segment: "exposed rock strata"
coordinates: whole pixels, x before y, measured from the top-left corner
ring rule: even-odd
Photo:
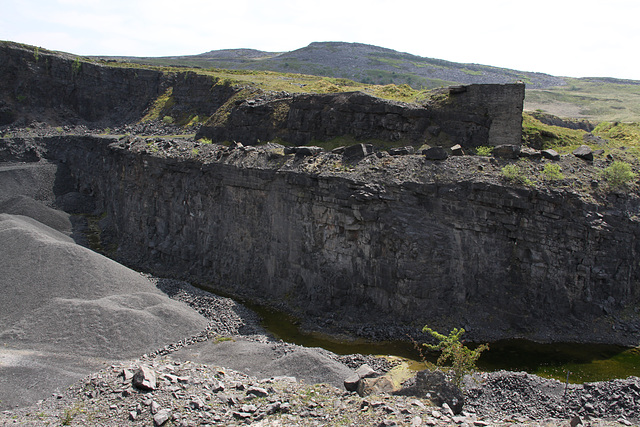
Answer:
[[[151,69],[116,67],[58,52],[53,52],[9,42],[0,42],[0,126],[18,122],[25,126],[31,119],[56,125],[86,123],[100,124],[104,126],[118,126],[139,121],[160,95],[166,95],[168,102],[157,108],[162,115],[170,115],[175,119],[186,118],[198,115],[209,117],[239,89],[219,83],[215,77],[200,75],[193,72],[171,72],[165,73]]]
[[[279,138],[296,145],[348,136],[358,139],[372,138],[384,141],[402,141],[419,146],[423,144],[470,147],[520,143],[525,84],[480,85],[460,86],[443,90],[424,105],[409,104],[380,99],[361,93],[309,94],[265,93],[255,88],[245,88],[246,95],[253,94],[253,99],[234,101],[234,97],[242,88],[208,75],[191,72],[163,72],[152,69],[119,67],[58,52],[53,52],[9,42],[0,42],[0,126],[15,124],[26,126],[33,120],[54,125],[88,123],[105,127],[119,127],[145,119],[171,117],[169,121],[185,124],[197,117],[201,120],[211,117],[206,126],[198,132],[198,138],[207,137],[219,142],[236,140],[250,145]]]
[[[486,145],[521,144],[522,107],[524,99],[524,84],[508,84],[504,85],[470,85],[443,90],[438,101],[422,105],[402,103],[379,99],[360,92],[328,94],[287,94],[274,98],[263,98],[247,100],[237,105],[229,111],[219,112],[198,133],[197,138],[206,137],[218,142],[235,140],[251,145],[279,138],[292,144],[303,145],[318,141],[324,141],[348,135],[358,140],[374,139],[385,141],[401,141],[411,144],[425,144],[452,146],[458,144],[465,148]]]
[[[193,144],[106,139],[61,137],[42,140],[50,158],[62,161],[77,180],[81,191],[96,196],[99,208],[107,214],[104,226],[124,257],[158,271],[188,276],[219,289],[283,304],[287,309],[313,316],[360,323],[390,321],[399,325],[432,325],[443,329],[465,325],[472,339],[523,337],[537,340],[594,341],[632,343],[637,326],[638,282],[638,199],[614,194],[603,204],[596,204],[569,190],[513,188],[474,172],[485,159],[453,156],[443,163],[426,161],[420,156],[385,157],[369,156],[355,164],[342,164],[338,154],[324,153],[303,159],[278,153],[277,146],[230,149],[209,144],[197,145],[198,157],[192,156]]]

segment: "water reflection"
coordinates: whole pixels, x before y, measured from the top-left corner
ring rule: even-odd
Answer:
[[[632,376],[640,376],[640,349],[612,345],[596,344],[579,344],[565,343],[541,344],[523,340],[504,340],[490,344],[490,350],[484,352],[478,362],[479,369],[486,371],[506,370],[515,371],[523,371],[548,378],[554,378],[565,382],[569,370],[569,382],[578,383],[607,380]],[[422,357],[412,342],[368,342],[364,340],[349,340],[341,341],[323,334],[302,332],[297,326],[297,322],[290,317],[271,310],[253,306],[252,308],[262,316],[264,327],[277,337],[285,341],[308,347],[321,347],[338,354],[350,354],[354,353],[399,356],[415,361],[422,361]],[[428,362],[435,363],[438,354],[422,352]],[[412,366],[416,369],[420,369],[424,366],[415,362]]]

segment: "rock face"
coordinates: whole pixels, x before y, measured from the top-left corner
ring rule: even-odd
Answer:
[[[299,165],[311,168],[329,161],[337,154],[325,153],[301,159],[274,155],[270,148],[226,148],[200,144],[200,160],[154,155],[145,141],[60,137],[43,140],[50,158],[63,161],[86,193],[96,196],[98,208],[107,214],[105,236],[112,236],[122,256],[160,272],[188,276],[233,293],[284,303],[289,309],[312,316],[338,314],[337,318],[367,323],[428,324],[443,330],[465,325],[471,340],[523,337],[540,340],[592,340],[615,342],[631,341],[634,317],[623,319],[613,331],[610,323],[639,302],[638,236],[637,199],[613,197],[604,210],[570,191],[506,187],[498,183],[469,180],[446,182],[429,177],[443,163],[420,160],[419,156],[401,156],[405,170],[415,174],[401,180],[388,177],[381,165],[398,157],[369,156],[360,161],[367,174],[302,172]],[[176,148],[176,154],[190,150]]]
[[[307,144],[315,140],[324,141],[349,135],[358,140],[404,141],[410,144],[428,143],[432,145],[474,147],[485,145],[520,144],[524,84],[506,84],[502,85],[474,85],[451,88],[443,91],[437,101],[422,106],[379,99],[360,92],[328,94],[283,94],[279,97],[263,97],[257,100],[248,100],[227,111],[214,115],[208,124],[199,131],[197,138],[206,137],[218,142],[235,140],[250,145],[279,138],[293,144],[300,145]]]
[[[245,92],[259,93],[252,99],[229,102],[240,89],[211,76],[190,72],[162,72],[150,69],[111,66],[106,63],[8,42],[0,43],[0,126],[14,123],[26,125],[32,119],[56,125],[86,123],[108,127],[138,122],[144,117],[163,118],[168,115],[176,123],[187,123],[195,117],[210,119],[196,137],[218,141],[239,141],[248,146],[280,138],[294,145],[306,145],[315,140],[323,141],[348,136],[360,140],[405,141],[409,144],[451,147],[458,144],[465,148],[486,145],[520,144],[525,84],[481,84],[443,89],[425,105],[408,104],[375,98],[364,93],[307,94],[265,93],[254,88]]]
[[[164,73],[155,70],[139,68],[117,68],[86,59],[81,60],[63,53],[40,50],[10,42],[0,42],[0,125],[10,124],[19,119],[44,121],[52,124],[91,123],[107,126],[116,126],[138,121],[160,95],[165,94],[168,102],[160,110],[161,116],[166,115],[182,118],[198,115],[209,117],[237,91],[233,87],[219,83],[216,78],[190,72],[178,73]]]

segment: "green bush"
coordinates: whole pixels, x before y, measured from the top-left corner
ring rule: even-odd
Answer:
[[[529,178],[525,176],[523,171],[518,165],[514,164],[508,164],[501,169],[501,172],[504,178],[512,182],[514,182],[529,186],[533,185],[533,182]]]
[[[542,173],[542,178],[549,181],[556,181],[561,180],[565,178],[564,174],[562,174],[561,169],[559,165],[554,163],[547,163],[544,167]]]
[[[472,350],[465,346],[460,340],[461,335],[466,331],[463,328],[459,329],[455,328],[446,336],[424,325],[423,331],[429,334],[440,342],[435,345],[425,343],[423,344],[427,349],[442,352],[437,361],[438,366],[443,366],[447,361],[451,360],[451,368],[453,375],[453,383],[461,389],[464,376],[476,370],[476,362],[481,355],[481,353],[489,348],[488,344],[483,344]]]
[[[637,176],[631,169],[631,165],[625,162],[619,161],[614,161],[611,165],[603,170],[601,174],[602,178],[606,181],[611,188],[616,188],[621,186],[633,180]]]
[[[494,147],[488,146],[477,146],[475,150],[476,154],[480,156],[491,156],[492,150],[493,152]]]
[[[82,66],[82,63],[81,63],[79,58],[76,58],[72,64],[72,74],[75,75],[79,74],[81,70]]]

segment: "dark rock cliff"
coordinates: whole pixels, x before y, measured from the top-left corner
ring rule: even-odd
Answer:
[[[343,161],[342,155],[307,149],[307,155],[285,155],[284,147],[274,144],[263,147],[223,146],[201,142],[61,136],[34,141],[4,138],[0,147],[0,162],[36,161],[43,156],[61,165],[55,178],[58,188],[75,185],[74,201],[92,196],[98,213],[104,213],[103,238],[118,247],[117,257],[155,272],[188,277],[213,288],[275,304],[304,315],[349,324],[430,325],[441,330],[465,326],[474,340],[520,337],[544,341],[595,341],[637,344],[640,267],[637,262],[640,202],[636,196],[611,194],[599,201],[568,189],[514,188],[497,179],[500,164],[489,174],[490,160],[472,156],[452,157],[438,163],[417,155],[372,155],[361,146],[358,160]],[[348,135],[357,139],[471,147],[520,143],[524,85],[474,85],[447,89],[423,106],[385,101],[359,93],[320,95],[263,94],[258,99],[233,101],[239,89],[206,75],[108,67],[72,57],[2,42],[0,48],[0,125],[35,120],[51,123],[121,124],[139,120],[148,112],[184,119],[197,115],[214,116],[198,135],[250,144],[277,138],[299,145]]]
[[[379,99],[361,92],[328,94],[299,94],[246,100],[228,111],[221,112],[213,116],[209,123],[200,129],[197,138],[209,138],[215,142],[238,141],[250,145],[279,138],[294,145],[304,145],[318,141],[325,141],[348,135],[358,140],[396,141],[416,145],[428,144],[443,146],[452,146],[456,144],[469,148],[485,145],[520,144],[524,95],[524,84],[506,84],[502,85],[478,85],[462,86],[443,90],[435,97],[436,101],[423,105],[408,104]]]
[[[133,68],[98,62],[70,55],[7,42],[0,42],[0,125],[13,124],[27,126],[32,120],[55,125],[83,123],[95,127],[114,127],[138,122],[143,119],[160,119],[169,115],[174,123],[186,124],[198,117],[198,122],[211,117],[207,123],[198,133],[197,138],[209,138],[217,142],[237,140],[249,145],[278,138],[296,146],[343,137],[418,145],[426,144],[449,147],[457,144],[469,148],[485,145],[520,144],[525,84],[473,85],[443,89],[424,105],[409,104],[380,99],[363,93],[301,94],[264,93],[253,88],[246,93],[260,92],[259,98],[230,102],[242,88],[221,81],[216,77],[192,72],[163,72],[153,69]]]
[[[336,154],[324,153],[305,159],[285,155],[275,146],[230,149],[210,144],[195,145],[198,155],[194,157],[193,145],[165,142],[149,145],[146,141],[59,137],[42,140],[48,157],[64,163],[84,193],[93,195],[107,218],[102,222],[106,234],[119,246],[119,256],[157,272],[194,278],[212,288],[277,304],[296,313],[353,324],[431,325],[438,328],[467,327],[473,340],[521,337],[543,341],[596,341],[635,344],[640,296],[638,199],[615,194],[604,204],[592,202],[571,191],[509,187],[473,173],[485,159],[474,157],[449,158],[445,163],[427,161],[421,156],[383,157],[369,156],[354,165],[344,165]]]
[[[165,104],[159,107],[160,119],[164,115],[171,115],[178,119],[185,119],[198,115],[209,117],[238,90],[231,86],[219,84],[216,78],[189,72],[162,72],[150,69],[115,67],[58,52],[53,52],[9,42],[0,42],[0,126],[15,123],[23,126],[33,120],[54,125],[86,123],[95,126],[117,126],[139,121],[161,95],[166,94],[167,98]]]

